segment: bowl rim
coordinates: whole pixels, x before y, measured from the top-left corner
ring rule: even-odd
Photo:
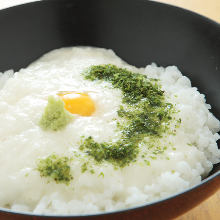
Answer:
[[[192,16],[202,19],[206,22],[209,22],[214,24],[220,27],[220,21],[217,21],[212,19],[205,15],[201,14],[197,12],[195,12],[187,8],[179,7],[181,6],[173,5],[168,3],[152,0],[126,0],[129,1],[138,1],[143,2],[154,5],[159,5],[164,6],[170,8],[176,9],[177,10],[184,11]],[[62,1],[58,0],[34,0],[36,1],[28,2],[27,2],[19,4],[12,6],[7,7],[0,9],[0,12],[3,11],[21,7],[28,5],[40,4],[44,4],[46,2],[55,2],[59,3]],[[71,1],[69,0],[63,0],[63,2],[66,1]]]
[[[152,202],[146,202],[140,205],[136,205],[128,208],[123,208],[111,211],[94,213],[88,214],[68,214],[70,215],[64,214],[65,215],[59,214],[50,214],[52,213],[44,214],[36,214],[32,212],[18,211],[14,211],[10,209],[6,208],[0,207],[0,214],[3,213],[13,214],[18,215],[22,215],[36,217],[43,217],[54,218],[52,217],[61,218],[79,218],[92,217],[103,216],[111,214],[124,213],[124,212],[133,211],[147,207],[149,207],[175,198],[181,195],[192,191],[220,176],[220,169],[218,169],[215,173],[203,179],[200,183],[193,186],[184,190],[171,195],[162,199],[157,200]],[[192,11],[188,9],[177,6],[162,2],[160,2],[152,0],[128,0],[131,1],[139,1],[154,5],[159,5],[163,7],[171,8],[177,10],[178,10],[203,21],[207,23],[207,22],[217,26],[215,27],[220,29],[220,22],[211,19],[204,15]],[[61,4],[61,0],[37,0],[33,2],[24,3],[17,5],[11,6],[6,8],[0,9],[0,12],[18,8],[26,6],[37,5],[39,4],[42,5],[48,2],[55,2]],[[72,0],[65,0],[66,2]]]

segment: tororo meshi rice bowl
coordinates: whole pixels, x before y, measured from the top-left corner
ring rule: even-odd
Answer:
[[[0,206],[14,210],[37,213],[74,214],[87,214],[115,210],[155,201],[181,191],[199,183],[203,177],[207,176],[214,164],[219,162],[220,154],[216,142],[220,138],[217,133],[220,129],[219,121],[208,111],[212,107],[205,103],[205,96],[192,87],[189,79],[181,74],[177,67],[171,66],[165,68],[152,64],[139,69],[124,62],[110,50],[88,47],[72,47],[52,51],[33,63],[27,68],[15,73],[10,69],[0,76],[0,124],[5,126],[0,126],[0,162],[5,165],[0,169],[1,180],[0,187],[5,190],[0,192]]]

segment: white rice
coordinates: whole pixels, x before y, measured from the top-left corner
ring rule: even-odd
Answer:
[[[47,54],[27,68],[13,74],[11,70],[0,75],[0,177],[0,206],[19,211],[26,211],[41,214],[51,213],[56,214],[85,214],[116,210],[137,205],[149,203],[181,191],[199,183],[210,171],[215,163],[220,162],[220,152],[216,143],[219,138],[220,123],[209,111],[210,105],[206,104],[204,95],[199,93],[195,87],[191,87],[190,80],[181,74],[177,67],[171,66],[165,68],[159,67],[154,64],[138,69],[125,63],[110,50],[85,47],[74,47],[55,50]],[[106,141],[119,138],[119,133],[115,132],[117,114],[117,110],[121,103],[122,95],[119,90],[106,87],[107,83],[98,83],[84,80],[80,73],[89,66],[109,63],[115,64],[160,80],[168,100],[174,104],[179,111],[178,116],[183,120],[175,136],[171,135],[164,141],[171,142],[173,147],[169,147],[165,152],[165,155],[154,160],[149,158],[151,165],[147,166],[137,162],[122,169],[115,170],[111,164],[107,163],[95,167],[95,175],[88,172],[81,173],[82,161],[75,158],[71,164],[74,179],[69,186],[53,182],[41,177],[36,169],[36,160],[54,153],[72,157],[73,152],[79,152],[78,143],[82,135],[93,136],[96,141]],[[91,95],[96,104],[97,112],[91,117],[78,117],[63,130],[56,132],[45,132],[39,126],[39,121],[47,102],[47,97],[52,94],[56,94],[57,91],[92,91]],[[102,171],[105,177],[99,175]]]

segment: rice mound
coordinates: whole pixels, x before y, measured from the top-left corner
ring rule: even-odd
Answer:
[[[74,47],[55,50],[45,55],[25,69],[15,73],[11,70],[0,74],[0,174],[1,178],[0,185],[0,206],[16,211],[22,211],[40,214],[89,214],[120,209],[148,203],[171,195],[193,186],[201,182],[202,178],[207,176],[214,164],[220,162],[220,152],[216,142],[219,138],[220,123],[210,111],[211,106],[206,103],[205,96],[199,93],[196,87],[191,87],[190,79],[182,75],[176,66],[159,67],[154,63],[143,68],[137,68],[129,65],[123,61],[111,50],[87,47]],[[134,163],[121,169],[115,170],[113,166],[108,163],[95,167],[95,174],[81,172],[81,162],[75,157],[71,166],[74,178],[70,185],[58,184],[41,177],[36,169],[36,160],[54,153],[70,156],[75,152],[79,152],[78,143],[82,135],[91,135],[98,141],[104,141],[120,136],[115,130],[116,126],[117,110],[121,104],[122,96],[121,91],[109,87],[108,83],[100,83],[85,81],[81,75],[85,68],[91,65],[108,64],[110,63],[137,72],[144,74],[151,78],[160,79],[162,87],[168,100],[175,105],[182,122],[175,135],[168,136],[166,141],[172,143],[172,147],[168,147],[165,153],[166,158],[150,159],[150,167],[139,163]],[[97,106],[97,112],[91,117],[79,117],[62,131],[54,132],[45,132],[40,128],[38,123],[47,102],[47,97],[59,91],[70,91],[90,90],[97,91],[93,97]],[[100,173],[105,173],[101,177]]]

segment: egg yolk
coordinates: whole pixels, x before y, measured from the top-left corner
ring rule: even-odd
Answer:
[[[71,92],[61,92],[57,95],[63,100],[65,109],[71,113],[73,114],[77,114],[83,116],[90,116],[94,113],[95,109],[95,104],[89,95],[85,93]]]

